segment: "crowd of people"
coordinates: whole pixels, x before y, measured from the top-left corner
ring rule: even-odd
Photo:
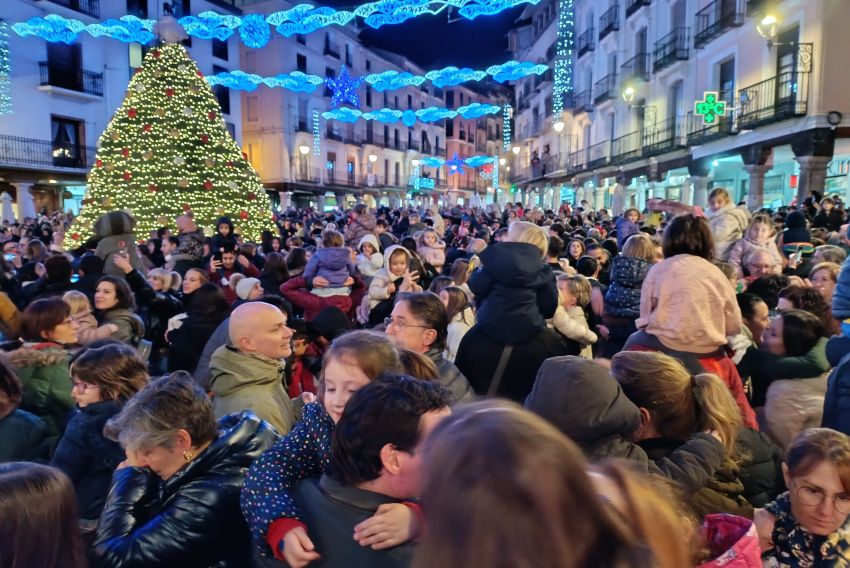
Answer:
[[[513,204],[480,208],[449,206],[280,211],[258,243],[245,240],[226,216],[205,232],[188,211],[151,235],[137,235],[131,213],[114,211],[97,221],[92,238],[73,251],[62,247],[71,214],[42,215],[0,228],[0,566],[21,567],[418,567],[785,567],[850,566],[850,268],[846,213],[841,199],[815,195],[797,206],[751,212],[716,187],[706,209],[658,199],[614,216],[583,203],[553,211]]]

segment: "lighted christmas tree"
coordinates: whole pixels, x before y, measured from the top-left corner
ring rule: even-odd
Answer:
[[[262,231],[273,226],[269,199],[256,173],[226,128],[218,102],[202,74],[181,44],[173,43],[152,49],[130,82],[126,98],[101,136],[96,161],[89,175],[89,185],[80,213],[67,233],[65,246],[75,248],[92,236],[95,220],[108,211],[129,210],[137,219],[136,234],[140,241],[148,238],[150,231],[172,223],[176,216],[191,211],[197,224],[209,234],[214,230],[216,221],[222,215],[231,216],[237,231],[248,240],[259,242]]]

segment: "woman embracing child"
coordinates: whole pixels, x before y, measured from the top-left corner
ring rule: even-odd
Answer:
[[[784,257],[780,252],[774,239],[775,235],[775,225],[769,216],[761,214],[755,216],[749,224],[743,237],[738,240],[730,249],[727,261],[735,267],[739,278],[744,278],[744,269],[750,256],[757,251],[762,250],[768,252],[773,262],[775,272],[780,273],[783,265]]]
[[[358,309],[358,322],[372,326],[380,324],[391,314],[397,292],[419,292],[423,289],[418,285],[419,276],[418,272],[409,270],[411,254],[406,248],[399,245],[388,247],[384,255],[384,267],[373,276],[368,291]]]

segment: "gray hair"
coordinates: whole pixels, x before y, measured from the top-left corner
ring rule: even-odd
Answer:
[[[815,248],[815,253],[819,253],[819,257],[822,262],[832,262],[841,265],[843,264],[847,256],[847,254],[844,249],[839,246],[833,245],[822,245]]]
[[[179,371],[152,381],[129,400],[118,414],[108,421],[104,429],[104,436],[118,442],[126,450],[135,450],[160,446],[168,448],[172,447],[177,432],[182,429],[188,432],[193,444],[198,445],[215,440],[217,432],[217,424],[211,401],[201,387],[197,385],[189,374],[183,371]]]

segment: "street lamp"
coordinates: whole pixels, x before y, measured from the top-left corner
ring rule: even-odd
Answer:
[[[634,87],[628,84],[623,90],[621,94],[622,98],[626,103],[630,105],[634,100],[635,95],[636,91]]]
[[[502,166],[504,166],[506,163],[506,159],[504,158],[500,158],[499,160],[499,164]]]
[[[414,167],[418,167],[420,163],[421,162],[417,159],[413,159],[412,161],[411,159],[411,165]]]
[[[374,163],[377,161],[378,157],[374,154],[369,154],[368,157],[369,162]]]
[[[565,126],[563,121],[559,120],[553,124],[553,129],[557,132],[559,133],[563,131],[564,127]]]
[[[310,147],[306,145],[300,145],[298,149],[300,153],[302,156],[306,156],[310,151]]]
[[[767,40],[769,49],[774,45],[773,41],[776,37],[778,33],[780,24],[780,19],[775,14],[767,13],[756,26],[758,32],[763,38]]]
[[[512,150],[513,154],[518,156],[521,150],[520,146],[516,145],[512,147]]]

